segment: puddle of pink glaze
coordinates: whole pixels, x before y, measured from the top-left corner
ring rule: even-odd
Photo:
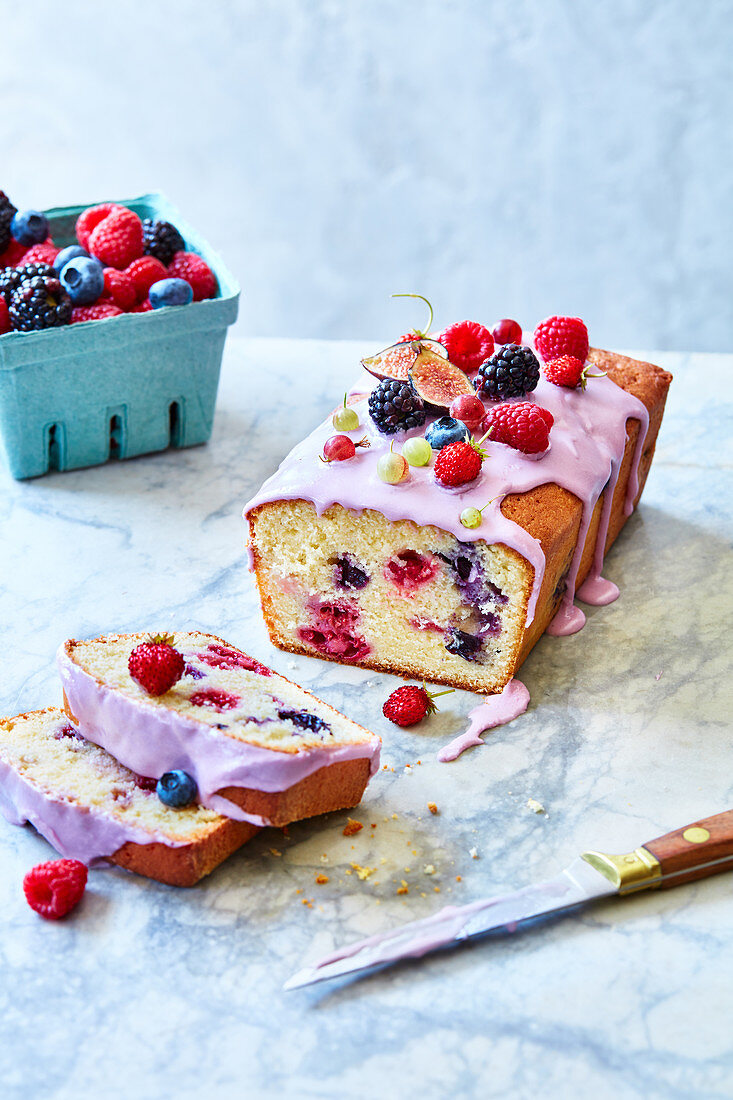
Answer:
[[[571,602],[562,604],[547,628],[546,633],[553,636],[567,636],[579,632],[586,623],[586,615]]]
[[[615,601],[619,596],[619,589],[614,583],[600,576],[590,576],[577,591],[577,597],[584,602],[593,606],[605,606]]]
[[[470,723],[466,732],[441,749],[437,757],[440,762],[449,762],[455,760],[467,748],[484,743],[479,735],[487,730],[511,721],[526,711],[530,697],[529,692],[525,685],[516,679],[511,679],[500,694],[488,697],[485,702],[469,713]]]

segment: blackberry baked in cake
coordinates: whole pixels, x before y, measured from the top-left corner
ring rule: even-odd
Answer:
[[[496,347],[485,328],[479,342],[485,360],[469,355],[458,324],[436,341],[418,336],[364,363],[374,375],[371,392],[353,393],[345,406],[298,444],[244,510],[250,533],[250,555],[271,640],[287,650],[486,693],[501,692],[543,632],[571,633],[583,626],[584,614],[573,604],[576,593],[588,603],[610,602],[619,592],[600,577],[604,557],[640,497],[651,463],[671,376],[656,366],[588,346],[586,328],[577,318],[552,318],[538,326],[534,338]]]
[[[176,632],[160,642],[142,634],[112,635],[87,641],[68,640],[57,653],[67,715],[85,738],[104,748],[135,773],[156,779],[172,771],[180,771],[190,778],[198,801],[219,813],[258,825],[282,825],[307,817],[356,805],[379,762],[381,739],[340,714],[336,710],[221,639],[198,632]],[[151,651],[180,664],[170,684],[145,683],[138,661]]]
[[[253,823],[232,820],[198,804],[173,810],[156,795],[156,785],[129,770],[100,748],[83,739],[60,708],[50,708],[0,720],[0,810],[12,824],[31,823],[61,855],[90,864],[109,861],[137,873],[172,885],[187,886],[195,884],[258,831]]]

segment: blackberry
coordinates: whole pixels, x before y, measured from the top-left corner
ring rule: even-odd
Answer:
[[[468,661],[475,661],[481,646],[481,639],[475,636],[456,628],[450,630],[446,636],[445,645],[446,650]]]
[[[8,267],[0,271],[0,294],[5,300],[7,305],[9,305],[11,293],[23,282],[36,276],[46,276],[57,279],[57,273],[51,265],[44,263],[31,264],[18,268]]]
[[[485,361],[479,369],[475,385],[481,396],[496,400],[525,395],[536,388],[540,375],[539,363],[533,351],[528,347],[515,344],[506,344]]]
[[[282,720],[289,720],[297,727],[308,730],[312,732],[318,732],[324,729],[330,731],[330,726],[324,720],[317,716],[306,711],[278,710],[278,717]]]
[[[368,402],[369,412],[379,431],[384,434],[393,434],[398,431],[420,426],[425,422],[426,416],[422,400],[408,382],[386,378],[380,382],[370,394]]]
[[[153,256],[161,261],[166,267],[170,264],[176,252],[185,250],[185,243],[179,231],[170,222],[146,219],[143,222],[144,244],[144,253]]]
[[[10,201],[5,193],[0,190],[0,252],[5,251],[9,244],[11,239],[11,223],[14,216],[17,212],[16,208]]]
[[[34,331],[67,324],[71,321],[72,305],[71,299],[57,278],[39,275],[24,281],[10,293],[9,314],[13,330]]]

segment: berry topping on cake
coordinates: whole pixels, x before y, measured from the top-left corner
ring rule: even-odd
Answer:
[[[292,710],[282,709],[278,711],[278,717],[284,721],[290,721],[297,727],[311,732],[330,731],[330,726],[323,719],[316,715],[304,710]]]
[[[475,395],[465,395],[461,394],[451,403],[449,411],[451,417],[462,422],[472,431],[478,428],[486,412],[483,402]]]
[[[483,512],[494,500],[490,501],[480,509],[475,507],[468,507],[460,513],[460,521],[463,526],[469,529],[474,529],[479,527],[483,520]]]
[[[540,367],[537,358],[529,347],[512,344],[506,344],[480,367],[476,382],[476,387],[481,396],[494,400],[502,400],[512,397],[523,396],[535,389],[540,378]]]
[[[549,433],[554,421],[552,414],[547,410],[532,402],[499,404],[488,411],[483,426],[490,431],[493,441],[508,445],[527,454],[533,454],[546,451],[549,440]]]
[[[23,331],[35,331],[68,324],[71,320],[72,304],[70,297],[56,277],[39,275],[22,281],[20,285],[10,293],[8,304],[11,324],[13,329]]]
[[[332,424],[337,431],[342,432],[358,430],[359,424],[359,417],[355,411],[347,406],[347,394],[344,394],[343,406],[338,408],[334,413],[332,417]]]
[[[404,431],[423,425],[426,417],[422,400],[417,394],[410,383],[387,378],[382,380],[371,392],[368,402],[369,412],[379,431],[384,434],[393,434],[398,431]]]
[[[434,409],[447,411],[453,401],[460,395],[473,395],[475,391],[472,382],[460,368],[448,360],[435,355],[420,354],[409,371],[409,380],[414,390],[425,405]]]
[[[416,436],[406,440],[402,449],[402,455],[410,465],[419,467],[427,465],[432,456],[432,448],[429,442],[424,438]]]
[[[162,775],[155,786],[158,797],[163,804],[172,808],[182,808],[191,804],[197,796],[197,786],[193,778],[184,770],[176,769]]]
[[[394,452],[391,446],[390,451],[380,457],[377,463],[377,474],[380,480],[389,484],[398,484],[407,478],[409,473],[409,464],[402,454]]]
[[[474,374],[486,359],[494,352],[494,339],[491,333],[481,324],[471,321],[462,321],[450,325],[437,337],[447,351],[449,360],[467,374]]]
[[[445,416],[438,419],[426,429],[425,439],[433,450],[439,450],[452,443],[469,440],[470,434],[468,427],[462,422],[451,416]],[[482,417],[486,411],[482,404]]]
[[[548,362],[565,355],[571,355],[583,362],[587,359],[589,348],[588,332],[585,323],[578,317],[552,316],[539,323],[535,329],[533,338],[536,349],[543,360]]]
[[[194,253],[183,251],[177,251],[168,267],[168,273],[171,277],[180,278],[188,282],[193,291],[193,300],[197,302],[202,300],[216,297],[217,291],[217,282],[216,277],[207,263],[201,257]]]
[[[144,254],[151,255],[159,260],[166,266],[170,264],[176,252],[185,250],[185,243],[180,233],[171,223],[161,220],[143,219]]]
[[[156,635],[133,649],[128,660],[128,670],[132,678],[150,695],[161,696],[173,687],[184,674],[185,662],[180,652],[173,647],[171,638],[165,635]]]
[[[605,377],[605,372],[594,374],[589,373],[590,364],[584,365],[581,360],[571,355],[565,355],[543,364],[543,372],[549,381],[556,385],[568,388],[576,388],[579,384],[584,391],[589,378]]]
[[[345,461],[354,457],[356,452],[356,448],[367,448],[371,445],[366,436],[361,440],[355,443],[349,436],[339,434],[328,439],[324,445],[321,461],[328,463],[335,461]]]
[[[515,320],[509,319],[501,319],[492,327],[492,335],[496,344],[503,345],[511,343],[516,344],[521,344],[522,338],[522,328]]]
[[[472,439],[467,442],[455,442],[441,449],[436,459],[434,469],[436,480],[448,487],[458,487],[473,480],[479,475],[486,452],[480,447],[485,435],[478,443]]]
[[[211,708],[217,711],[222,711],[234,709],[240,705],[240,698],[233,694],[222,690],[212,689],[204,689],[195,693],[189,698],[192,705]]]
[[[434,693],[429,693],[424,685],[420,687],[412,685],[407,685],[393,691],[383,706],[383,714],[388,720],[401,727],[407,727],[417,724],[427,716],[436,712],[437,708],[433,700],[442,695],[451,693],[453,689]]]
[[[24,894],[30,907],[41,916],[47,919],[60,919],[73,910],[81,900],[87,883],[87,867],[82,862],[72,859],[60,859],[39,864],[26,874],[23,881]]]
[[[375,354],[360,360],[366,370],[380,380],[389,379],[407,382],[411,370],[418,359],[446,361],[447,355],[445,348],[437,341],[427,338],[401,341]]]
[[[88,236],[88,244],[79,240],[103,265],[119,269],[123,269],[143,254],[143,233],[141,220],[134,212],[124,207],[115,207],[95,227]]]

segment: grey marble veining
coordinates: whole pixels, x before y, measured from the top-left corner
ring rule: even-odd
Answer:
[[[1,475],[0,612],[4,654],[0,712],[13,713],[58,700],[53,654],[63,638],[116,630],[201,627],[219,632],[384,735],[387,770],[375,777],[356,816],[366,827],[352,838],[342,836],[346,813],[261,834],[197,888],[182,892],[111,869],[93,872],[83,906],[66,923],[43,923],[24,905],[22,874],[52,851],[33,831],[0,823],[0,1078],[3,1097],[374,1097],[594,1097],[598,1100],[716,1100],[733,1096],[731,876],[604,903],[513,937],[493,939],[367,977],[283,995],[281,983],[305,961],[370,932],[553,874],[585,847],[624,851],[662,832],[733,806],[730,718],[733,708],[731,678],[733,407],[728,399],[731,356],[648,355],[676,373],[655,461],[642,504],[609,557],[605,573],[622,588],[617,604],[588,611],[588,626],[574,638],[543,638],[521,672],[533,696],[528,712],[450,765],[436,763],[436,750],[462,730],[475,697],[461,692],[442,698],[441,715],[413,731],[398,731],[380,715],[393,678],[281,653],[268,640],[243,555],[242,503],[294,443],[329,410],[351,381],[363,344],[232,340],[228,347],[211,445],[18,484]],[[539,799],[547,813],[535,815],[525,803]],[[362,881],[351,864],[375,869]]]

